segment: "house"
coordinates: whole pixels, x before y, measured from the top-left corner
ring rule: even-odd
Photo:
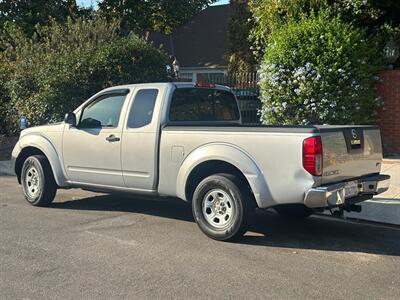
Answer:
[[[178,60],[180,68],[180,78],[186,80],[195,82],[200,81],[222,82],[224,77],[227,73],[228,29],[230,10],[230,5],[210,6],[192,18],[189,22],[177,29],[170,35],[166,35],[159,33],[151,33],[149,38],[155,46],[162,46],[165,51]]]
[[[159,33],[151,33],[149,37],[155,46],[162,46],[167,53],[176,58],[179,63],[180,70],[179,74],[180,80],[195,82],[212,82],[231,86],[238,99],[242,115],[243,121],[249,124],[258,124],[259,120],[258,111],[261,106],[258,96],[258,88],[255,73],[241,79],[227,77],[228,69],[228,27],[230,15],[230,4],[226,5],[212,6],[205,9],[195,16],[187,23],[174,31],[171,35],[167,35]]]

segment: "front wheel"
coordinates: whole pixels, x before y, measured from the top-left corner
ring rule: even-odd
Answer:
[[[44,155],[35,155],[27,158],[23,164],[21,176],[22,186],[25,198],[31,205],[36,206],[45,206],[50,204],[53,200],[55,196],[57,189],[57,185],[54,179],[50,164]]]
[[[236,239],[242,236],[246,231],[255,209],[254,202],[247,187],[234,176],[229,174],[217,174],[208,177],[201,181],[195,190],[192,201],[192,208],[194,217],[199,227],[205,234],[211,238],[222,241],[228,241]]]

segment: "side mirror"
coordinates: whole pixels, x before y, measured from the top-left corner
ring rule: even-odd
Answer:
[[[66,124],[70,124],[71,126],[76,127],[77,123],[76,116],[73,112],[70,112],[65,115],[64,121]]]

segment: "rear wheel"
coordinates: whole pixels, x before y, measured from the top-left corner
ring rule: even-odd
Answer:
[[[240,237],[245,233],[254,213],[255,207],[254,202],[247,187],[234,176],[229,174],[217,174],[208,177],[201,181],[195,190],[192,203],[192,208],[194,217],[200,229],[209,237],[217,240],[228,241],[236,239]]]
[[[22,169],[21,178],[22,186],[25,198],[31,205],[38,206],[45,206],[51,203],[54,199],[57,190],[57,186],[52,173],[51,167],[48,161],[45,156],[41,155],[35,155],[27,158],[24,163]]]
[[[278,213],[280,215],[285,218],[298,220],[306,218],[313,214],[313,210],[303,205],[291,204],[287,205],[284,205],[278,206],[274,208]]]

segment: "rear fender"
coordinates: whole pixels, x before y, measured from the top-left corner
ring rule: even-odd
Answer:
[[[220,160],[231,164],[240,170],[247,180],[251,188],[257,203],[260,208],[273,205],[272,197],[263,174],[254,161],[245,151],[233,145],[229,144],[210,144],[204,145],[191,152],[185,159],[180,168],[177,178],[176,192],[179,198],[186,200],[186,186],[189,176],[195,167],[204,162],[212,160]]]

